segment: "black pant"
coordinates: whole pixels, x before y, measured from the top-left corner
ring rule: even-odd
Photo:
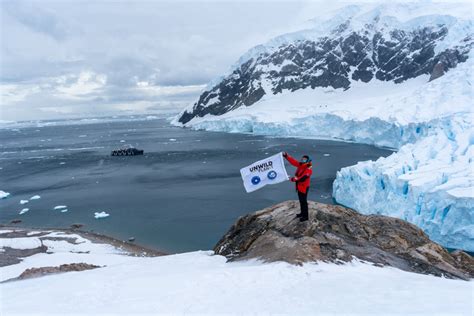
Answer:
[[[305,193],[298,191],[298,196],[300,204],[301,212],[301,218],[306,219],[308,219],[308,203],[307,201],[308,189]]]

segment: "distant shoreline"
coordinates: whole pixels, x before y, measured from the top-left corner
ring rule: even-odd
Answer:
[[[42,232],[49,231],[58,231],[67,233],[80,235],[82,237],[89,240],[94,243],[103,243],[111,245],[118,249],[126,251],[129,255],[145,257],[150,257],[170,255],[170,254],[161,250],[143,246],[132,242],[122,240],[106,235],[79,229],[54,227],[50,228],[42,227],[24,227],[0,224],[0,230],[13,230],[29,232],[38,231]]]

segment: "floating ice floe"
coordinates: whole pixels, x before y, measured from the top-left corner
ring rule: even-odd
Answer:
[[[39,195],[35,195],[31,197],[30,200],[36,200],[41,198],[41,196]]]
[[[95,212],[94,215],[96,219],[104,218],[109,216],[110,214],[107,213],[103,211],[101,212]]]
[[[23,208],[19,213],[19,215],[21,215],[29,211],[29,208]]]
[[[30,201],[28,200],[20,200],[20,204],[22,204],[22,205],[27,203]]]
[[[0,190],[0,199],[4,199],[8,197],[10,194],[10,193]]]
[[[328,153],[323,154],[324,157],[327,157],[331,155]]]
[[[62,213],[68,212],[68,209],[62,209],[61,212]]]
[[[173,142],[177,140],[174,138],[171,138],[168,140]]]
[[[55,206],[54,209],[55,210],[65,209],[68,207],[65,205],[57,205],[59,206]]]

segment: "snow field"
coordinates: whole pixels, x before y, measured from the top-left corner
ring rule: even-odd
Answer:
[[[391,268],[381,268],[356,261],[350,264],[338,265],[321,263],[295,266],[285,263],[263,263],[256,261],[226,263],[225,257],[214,255],[209,251],[150,258],[138,258],[117,256],[104,267],[98,269],[60,274],[40,278],[0,284],[4,302],[2,309],[4,313],[28,313],[32,311],[47,314],[53,312],[91,314],[115,313],[122,314],[154,313],[165,314],[197,313],[202,314],[252,314],[256,313],[297,315],[314,314],[392,314],[396,313],[408,315],[419,314],[427,315],[440,314],[450,314],[469,315],[472,310],[472,282],[452,280],[405,272]],[[100,255],[88,255],[96,258],[99,262]]]

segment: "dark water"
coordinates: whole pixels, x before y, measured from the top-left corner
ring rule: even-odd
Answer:
[[[17,217],[23,221],[20,225],[31,227],[68,227],[74,223],[82,223],[86,229],[124,239],[134,236],[137,243],[171,252],[179,252],[211,248],[239,216],[297,196],[291,182],[266,187],[251,194],[245,193],[239,173],[240,168],[265,157],[284,150],[298,157],[306,153],[313,157],[314,171],[309,199],[332,204],[332,183],[338,169],[361,161],[389,155],[390,151],[365,145],[328,141],[279,138],[189,130],[170,126],[164,119],[136,121],[117,121],[77,125],[32,127],[0,130],[0,189],[12,194],[6,199],[0,200],[0,223],[6,224]],[[145,150],[145,156],[127,157],[110,157],[110,151],[126,143]],[[34,195],[40,195],[41,199],[20,206],[19,201]],[[94,212],[106,211],[111,216],[95,220]],[[57,205],[67,205],[68,212],[64,213],[52,209]],[[19,210],[28,206],[29,212],[19,216]],[[288,165],[287,172],[292,173],[294,168]]]

